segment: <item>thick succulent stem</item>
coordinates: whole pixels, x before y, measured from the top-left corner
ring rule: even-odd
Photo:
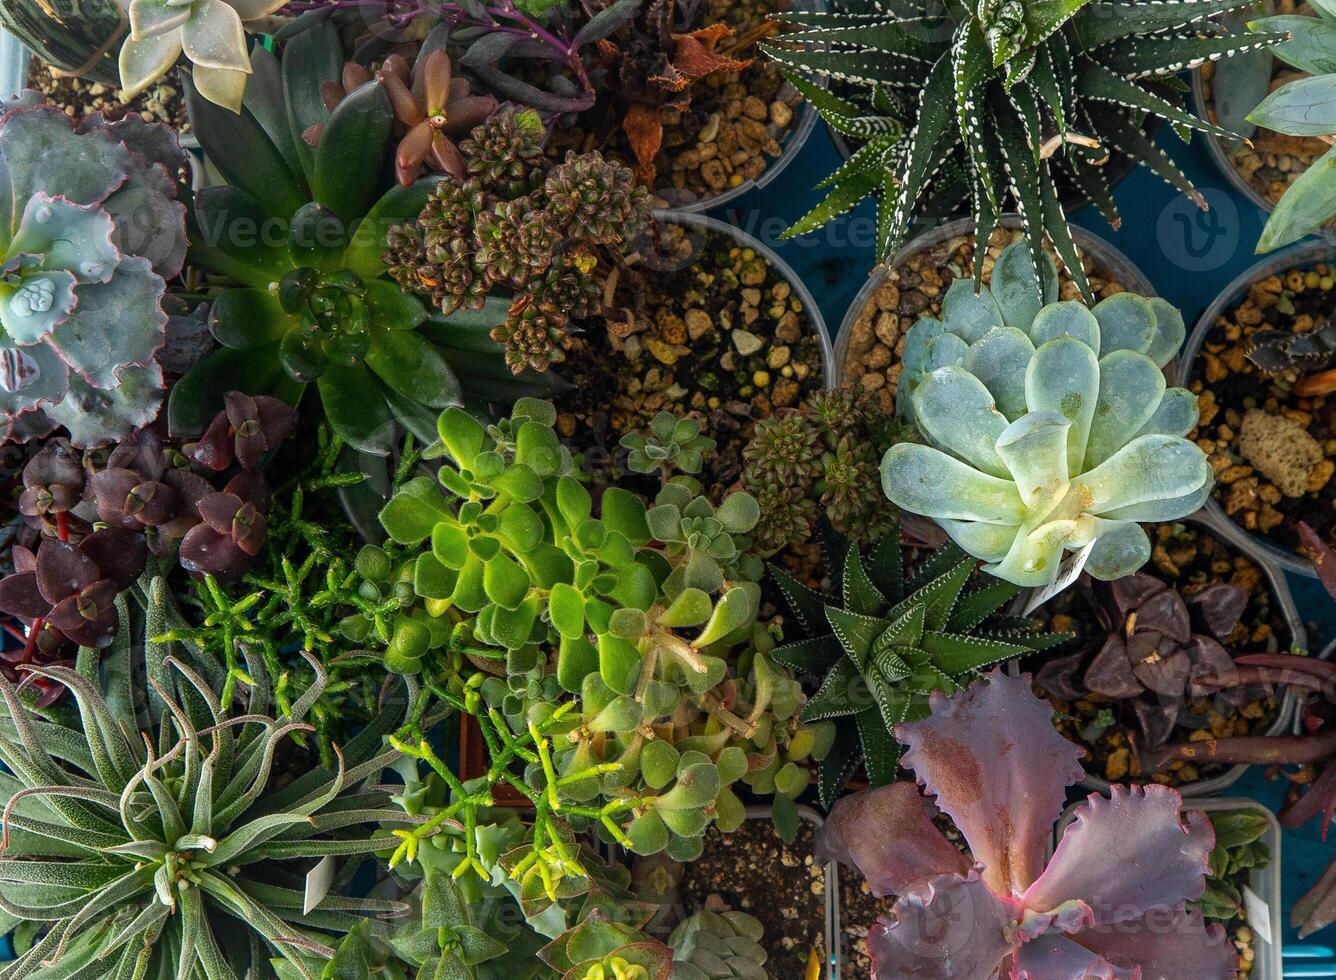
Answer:
[[[1293,764],[1311,764],[1325,761],[1336,755],[1336,729],[1315,735],[1305,736],[1273,736],[1261,735],[1214,738],[1172,745],[1147,755],[1146,771],[1160,771],[1173,762],[1276,765]]]

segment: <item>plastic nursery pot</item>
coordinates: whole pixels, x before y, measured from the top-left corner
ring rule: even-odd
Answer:
[[[1260,551],[1252,542],[1227,533],[1228,520],[1202,509],[1183,523],[1197,524],[1242,554],[1262,571],[1276,608],[1284,623],[1291,649],[1307,649],[1307,632],[1281,566],[1269,555]],[[1184,796],[1196,799],[1215,796],[1227,790],[1243,776],[1250,767],[1242,764],[1230,767],[1216,776],[1178,784],[1173,787]],[[1298,713],[1298,696],[1287,687],[1280,695],[1277,715],[1261,735],[1272,736],[1288,734],[1294,730]],[[1110,781],[1086,770],[1077,785],[1090,792],[1107,793],[1111,786]],[[1019,659],[1007,664],[1007,671],[1014,676],[1022,672]],[[1023,609],[1028,594],[1022,594],[1017,600],[1014,608],[1017,614]],[[1275,652],[1287,652],[1279,648]]]
[[[1194,365],[1213,326],[1224,314],[1242,302],[1255,282],[1294,268],[1303,268],[1319,262],[1336,262],[1336,245],[1320,242],[1294,244],[1267,256],[1245,271],[1225,287],[1204,313],[1188,337],[1178,363],[1178,374],[1186,385],[1194,378]],[[1213,492],[1204,510],[1220,523],[1222,535],[1232,542],[1267,556],[1270,561],[1291,572],[1312,577],[1317,574],[1309,560],[1260,534],[1249,531],[1229,517]]]
[[[0,28],[0,104],[20,93],[26,85],[31,54],[16,36]]]
[[[837,364],[829,333],[819,305],[805,283],[775,250],[740,228],[704,214],[664,209],[653,212],[658,221],[699,230],[700,235],[716,233],[732,239],[743,247],[753,249],[788,282],[803,305],[809,328],[816,333],[820,345],[824,390],[833,390],[837,383]]]
[[[897,252],[889,265],[878,266],[853,301],[842,322],[834,344],[834,357],[836,384],[847,382],[845,366],[854,324],[894,268],[900,268],[917,255],[973,230],[973,218],[960,218],[942,225],[911,240]],[[1072,236],[1080,252],[1091,257],[1097,269],[1120,282],[1128,290],[1144,296],[1155,296],[1154,288],[1133,262],[1113,246],[1096,235],[1078,226],[1071,226]],[[1002,215],[1000,226],[1012,231],[1021,228],[1021,217],[1015,214]]]
[[[801,105],[797,120],[783,140],[781,154],[772,160],[759,177],[745,181],[714,196],[696,201],[689,204],[677,205],[664,209],[667,213],[680,215],[701,213],[723,207],[750,191],[762,189],[774,181],[796,158],[811,135],[820,117],[814,107],[804,100]],[[821,12],[828,8],[827,0],[797,0],[789,8]],[[757,58],[764,57],[758,53]]]
[[[1223,140],[1211,132],[1202,135],[1213,163],[1235,190],[1264,212],[1270,213],[1276,206],[1258,191],[1232,162]],[[1191,74],[1192,94],[1199,118],[1210,119],[1204,79],[1201,68],[1197,68]],[[1215,72],[1229,69],[1228,60],[1215,62]]]
[[[1268,827],[1261,840],[1271,852],[1271,862],[1264,868],[1251,870],[1248,886],[1264,904],[1267,910],[1269,930],[1259,930],[1255,924],[1249,923],[1254,939],[1254,961],[1247,980],[1283,980],[1282,953],[1283,949],[1281,844],[1282,830],[1274,814],[1259,802],[1245,797],[1222,797],[1211,799],[1194,799],[1185,807],[1209,813],[1223,813],[1239,811],[1253,811],[1265,816]],[[1050,855],[1066,829],[1073,821],[1075,812],[1085,801],[1081,800],[1068,807],[1056,826]],[[1268,931],[1272,940],[1266,941],[1263,931]]]

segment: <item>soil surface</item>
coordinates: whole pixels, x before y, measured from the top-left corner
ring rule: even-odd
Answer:
[[[191,128],[177,71],[171,71],[158,83],[132,100],[122,101],[114,87],[77,78],[54,75],[48,65],[34,58],[29,69],[29,85],[46,95],[48,100],[77,119],[97,111],[113,121],[130,112],[138,112],[152,122],[166,123],[183,135],[189,133]]]

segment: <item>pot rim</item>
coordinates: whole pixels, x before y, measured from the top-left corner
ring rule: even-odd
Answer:
[[[1288,633],[1291,649],[1308,649],[1307,631],[1282,569],[1277,562],[1247,541],[1241,542],[1224,532],[1220,525],[1222,518],[1204,509],[1181,519],[1182,523],[1199,525],[1241,553],[1261,569],[1273,598],[1277,602]],[[1212,777],[1179,784],[1172,787],[1186,798],[1199,799],[1218,796],[1239,780],[1251,767],[1245,764],[1237,764]],[[1262,734],[1269,737],[1295,732],[1298,722],[1298,696],[1287,687],[1279,699],[1279,706],[1275,719]],[[1083,762],[1083,775],[1076,785],[1092,792],[1107,793],[1113,783],[1085,769]],[[1020,674],[1019,658],[1008,663],[1009,672]],[[1336,654],[1336,641],[1327,652]],[[1017,602],[1023,602],[1026,594],[1022,593]]]
[[[1242,298],[1254,282],[1281,271],[1323,261],[1336,262],[1336,244],[1318,240],[1298,242],[1263,256],[1224,287],[1204,312],[1188,336],[1178,360],[1178,376],[1186,387],[1194,377],[1193,366],[1209,332],[1222,315]],[[1221,533],[1237,545],[1258,551],[1286,571],[1309,577],[1316,577],[1316,572],[1311,563],[1260,534],[1248,531],[1226,514],[1213,492],[1205,504],[1204,510],[1222,523]]]
[[[668,209],[654,211],[655,218],[661,222],[699,228],[724,235],[744,246],[755,250],[786,279],[797,295],[810,322],[810,329],[817,334],[820,347],[822,367],[822,390],[829,391],[836,387],[838,381],[832,342],[821,308],[803,280],[783,258],[771,247],[741,228],[706,214],[681,212]]]
[[[853,326],[876,291],[885,281],[891,269],[898,268],[920,253],[976,227],[973,218],[959,218],[945,223],[910,240],[897,252],[890,262],[876,266],[846,312],[835,339],[833,351],[835,384],[842,384],[847,381],[844,370]],[[1109,269],[1128,290],[1149,298],[1156,295],[1153,286],[1136,265],[1119,250],[1100,236],[1079,226],[1071,225],[1070,229],[1079,252],[1092,256],[1097,265]],[[1000,217],[999,226],[1014,230],[1021,227],[1022,218],[1018,213],[1008,212]]]

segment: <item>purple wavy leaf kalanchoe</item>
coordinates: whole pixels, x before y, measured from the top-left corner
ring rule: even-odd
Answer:
[[[836,803],[817,840],[818,860],[836,859],[863,872],[874,896],[897,896],[891,915],[879,921],[867,934],[874,980],[1234,980],[1237,956],[1223,929],[1187,907],[1203,893],[1215,834],[1202,812],[1182,812],[1182,796],[1165,786],[1113,787],[1110,797],[1092,796],[1077,811],[1052,857],[1046,860],[1048,837],[1063,808],[1067,788],[1081,777],[1080,750],[1052,728],[1050,707],[1034,696],[1028,676],[1013,678],[996,671],[950,697],[934,694],[929,718],[896,727],[897,737],[908,747],[902,760],[965,837],[972,861],[947,841],[933,821],[937,810],[914,783],[901,782],[850,796]]]
[[[168,318],[162,306],[166,280],[180,274],[186,250],[185,207],[177,198],[177,176],[186,159],[170,129],[132,117],[110,124],[97,115],[78,124],[32,92],[0,105],[0,439],[18,441],[41,437],[64,425],[76,447],[105,445],[154,420],[161,406],[165,379],[155,356],[165,343]]]

